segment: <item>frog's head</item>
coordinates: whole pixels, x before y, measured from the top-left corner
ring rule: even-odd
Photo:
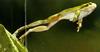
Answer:
[[[90,2],[83,4],[81,7],[81,9],[86,9],[84,8],[88,9],[87,8],[93,9],[92,10],[96,8],[97,6],[95,3]]]
[[[88,15],[94,11],[94,9],[98,6],[94,3],[90,2],[89,3],[83,4],[81,7],[80,12],[81,10],[79,18],[80,19]]]

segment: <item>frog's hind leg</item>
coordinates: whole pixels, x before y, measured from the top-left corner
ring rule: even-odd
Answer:
[[[30,29],[21,36],[18,38],[21,40],[30,33],[33,32],[40,32],[45,31],[49,29],[48,26],[41,25],[43,26],[38,26]]]
[[[16,30],[13,34],[15,36],[19,35],[17,34],[24,30],[32,27],[37,26],[39,25],[48,23],[47,20],[40,20],[33,22],[27,25],[23,26]]]

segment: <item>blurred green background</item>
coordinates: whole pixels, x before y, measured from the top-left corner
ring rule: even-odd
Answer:
[[[27,0],[27,23],[30,23],[40,19],[44,19],[48,17],[49,16],[61,11],[61,10],[72,7],[83,4],[83,3],[90,2],[90,1],[96,3],[97,5],[97,7],[95,11],[90,15],[85,18],[84,17],[83,23],[83,27],[81,28],[79,33],[76,32],[76,26],[78,26],[74,23],[68,21],[62,20],[64,21],[61,21],[54,26],[49,30],[44,32],[36,33],[30,33],[30,35],[28,35],[27,46],[29,50],[29,52],[100,52],[100,23],[99,25],[100,21],[100,0]],[[2,24],[12,33],[18,28],[24,25],[25,20],[24,20],[25,15],[24,10],[24,0],[0,0],[0,23]]]

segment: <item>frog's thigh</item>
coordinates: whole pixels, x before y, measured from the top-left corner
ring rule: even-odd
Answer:
[[[29,29],[29,31],[34,32],[40,32],[48,30],[48,26],[37,26],[37,27]]]
[[[29,33],[34,32],[40,32],[45,31],[49,29],[48,26],[39,26],[32,28],[25,32],[25,34],[24,34],[18,39],[22,40],[22,38],[23,38],[29,34]]]

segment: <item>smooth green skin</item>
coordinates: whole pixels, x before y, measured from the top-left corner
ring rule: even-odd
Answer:
[[[85,8],[89,6],[89,4],[90,6],[92,2],[90,2],[88,3],[82,4],[82,5],[71,8],[67,9],[64,10],[51,16],[44,20],[39,20],[35,22],[33,22],[27,25],[21,27],[14,32],[13,35],[17,36],[17,34],[21,31],[25,29],[31,28],[31,29],[30,29],[26,32],[24,32],[26,33],[21,36],[20,37],[19,39],[21,40],[31,32],[40,32],[48,30],[54,25],[58,22],[61,20],[59,19],[63,20],[61,19],[63,15],[64,17],[66,14],[70,14],[69,13],[74,11],[75,14],[73,18],[72,22],[78,21],[77,24],[78,24],[77,31],[78,33],[79,31],[82,26],[83,17],[82,19],[78,19],[79,16],[81,11],[80,10]],[[43,25],[43,24],[47,24],[48,25]],[[68,20],[70,20],[69,18]],[[34,27],[32,28],[30,27]],[[67,17],[66,16],[66,18],[67,18]]]
[[[14,36],[5,29],[3,25],[0,24],[0,52],[28,52],[27,48],[22,45],[15,36]]]

